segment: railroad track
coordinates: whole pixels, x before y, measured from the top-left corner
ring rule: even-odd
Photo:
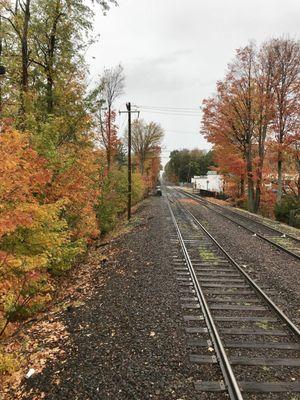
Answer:
[[[248,231],[252,234],[265,241],[288,254],[294,258],[300,260],[300,239],[296,237],[269,226],[250,217],[243,215],[239,212],[231,210],[224,206],[214,204],[195,195],[179,189],[178,192],[195,200],[208,209],[216,213],[229,220]]]
[[[202,366],[219,366],[220,376],[214,371],[214,379],[194,382],[195,390],[200,394],[211,392],[219,398],[228,398],[236,400],[247,399],[284,399],[295,400],[300,398],[300,332],[298,327],[291,322],[268,296],[268,289],[260,288],[249,276],[218,243],[192,213],[179,203],[176,193],[168,192],[168,203],[175,230],[171,241],[175,245],[173,263],[181,294],[181,299],[186,327],[186,331],[189,336],[190,360]]]

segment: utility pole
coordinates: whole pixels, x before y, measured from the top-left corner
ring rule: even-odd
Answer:
[[[136,112],[139,116],[139,111],[133,110],[135,111],[132,111],[130,102],[129,101],[126,105],[127,111],[119,111],[119,114],[123,113],[127,113],[128,115],[128,191],[127,206],[127,210],[128,222],[131,218],[131,213],[132,193],[132,172],[131,151],[131,121],[131,114]]]
[[[110,170],[111,160],[111,104],[109,104],[108,107],[108,144],[107,157],[108,167],[108,171]]]
[[[132,173],[131,152],[131,104],[130,102],[126,104],[126,106],[128,113],[128,199],[127,204],[128,220],[132,219],[131,218],[131,211],[132,191]]]

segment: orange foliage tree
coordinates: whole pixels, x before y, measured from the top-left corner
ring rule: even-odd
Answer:
[[[47,191],[47,198],[51,201],[63,200],[65,205],[64,210],[64,215],[68,223],[72,236],[77,239],[82,238],[87,241],[98,236],[100,232],[99,226],[94,208],[100,193],[100,152],[88,143],[84,145],[79,146],[72,144],[62,146],[59,150],[59,162],[56,166],[55,172]]]
[[[242,197],[244,181],[246,185],[248,211],[257,212],[259,208],[262,194],[266,192],[272,172],[269,161],[265,166],[267,152],[273,152],[276,145],[278,168],[277,176],[278,184],[278,193],[281,193],[282,177],[281,165],[283,161],[283,154],[292,152],[298,147],[294,139],[299,131],[299,95],[297,91],[300,86],[299,68],[295,67],[295,59],[300,60],[298,56],[299,44],[288,39],[281,39],[265,43],[258,51],[252,42],[247,46],[237,50],[235,59],[229,66],[225,79],[217,84],[216,95],[203,101],[203,111],[202,130],[207,139],[215,145],[215,155],[219,164],[219,168],[227,177],[238,176],[240,190],[236,190]],[[281,89],[283,84],[284,76],[291,81],[284,98]],[[280,66],[286,58],[287,65],[291,65],[291,71],[281,70]],[[281,96],[284,103],[279,107]],[[275,60],[276,53],[281,61]],[[278,47],[283,48],[282,52],[278,51]],[[273,200],[274,196],[266,196]],[[286,49],[290,49],[290,55]],[[279,134],[281,128],[283,133]],[[297,150],[295,155],[297,160]],[[285,126],[282,126],[284,120]]]
[[[67,269],[82,250],[82,245],[78,242],[71,241],[67,223],[62,216],[64,209],[64,200],[50,203],[45,198],[46,189],[52,178],[52,174],[46,166],[46,162],[30,145],[29,136],[15,131],[7,130],[0,135],[0,171],[2,182],[0,192],[0,322],[0,335],[3,333],[9,322],[26,318],[42,306],[45,300],[49,298],[51,287],[47,278],[48,270],[57,272]]]

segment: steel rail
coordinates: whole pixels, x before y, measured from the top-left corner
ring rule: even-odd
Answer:
[[[285,232],[282,231],[272,226],[270,226],[263,222],[251,217],[251,216],[244,214],[241,210],[231,207],[231,208],[224,206],[223,205],[214,203],[197,195],[197,194],[186,192],[183,190],[178,190],[182,193],[185,193],[199,201],[203,202],[205,204],[209,204],[210,206],[225,210],[239,217],[248,221],[252,221],[252,222],[262,226],[263,227],[272,231],[276,232],[277,234],[284,235],[287,237],[300,243],[300,239],[297,237],[289,233]],[[255,214],[251,215],[254,216]]]
[[[229,254],[217,241],[207,230],[191,212],[181,205],[179,206],[190,215],[195,223],[199,226],[216,245],[222,252],[235,266],[241,273],[246,279],[253,288],[264,300],[270,308],[274,311],[293,333],[297,336],[298,340],[300,339],[300,330],[278,307],[270,298],[255,282],[243,269]]]
[[[184,256],[187,265],[190,273],[197,297],[201,306],[202,311],[214,346],[227,388],[231,400],[243,400],[242,394],[232,369],[225,350],[224,348],[219,334],[210,311],[203,292],[198,280],[186,247],[179,227],[167,196],[167,202],[170,212]]]
[[[186,192],[176,189],[180,193],[184,194],[193,199],[194,199],[210,210],[215,212],[225,218],[231,221],[237,225],[241,227],[265,241],[269,243],[293,257],[300,260],[300,256],[292,251],[270,239],[265,236],[258,233],[254,230],[246,226],[242,223],[238,222],[234,219],[213,208],[214,206],[206,205],[203,200],[198,198],[196,196]],[[284,233],[266,225],[248,218],[241,215],[241,218],[243,218],[258,224],[260,224],[268,229],[272,230],[283,235]],[[285,234],[287,238],[291,238],[293,240],[300,242],[300,240],[295,237],[288,234]]]
[[[212,207],[211,210],[214,207],[221,209],[237,216],[247,221],[253,222],[253,223],[261,226],[283,236],[283,235],[287,238],[289,238],[300,243],[300,239],[297,237],[290,234],[291,233],[284,232],[280,230],[266,224],[247,215],[242,214],[242,212],[233,208],[226,207],[222,205],[214,203],[197,195],[193,193],[193,194],[180,189],[175,189],[178,190],[180,193],[185,194],[201,203],[207,207]],[[231,217],[225,216],[229,219]]]

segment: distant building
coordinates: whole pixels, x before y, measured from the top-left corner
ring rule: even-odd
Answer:
[[[194,176],[191,180],[194,189],[200,190],[206,190],[219,193],[222,192],[223,188],[223,180],[221,175],[220,175],[215,171],[209,171],[208,170],[207,175],[199,176]]]

